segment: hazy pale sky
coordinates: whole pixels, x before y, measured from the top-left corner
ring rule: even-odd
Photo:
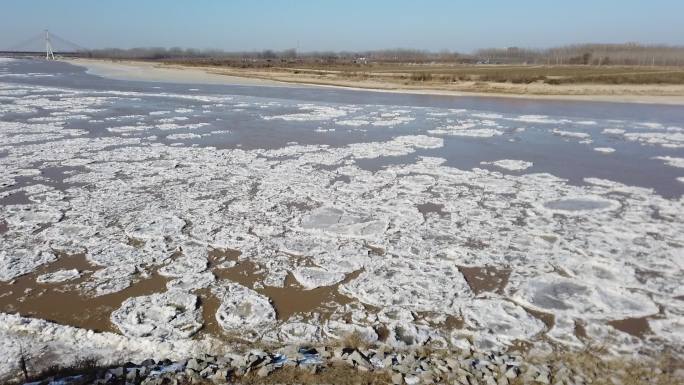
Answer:
[[[610,43],[633,42],[684,45],[684,0],[485,0],[481,1],[417,0],[250,0],[116,0],[110,1],[88,0],[0,0],[0,49],[7,49],[48,28],[58,35],[88,48],[170,46],[235,50],[251,50],[296,48],[298,44],[301,51],[324,50],[361,50],[387,48],[416,48],[436,51],[445,49],[466,52],[477,48],[517,46],[534,48],[574,43],[595,42]]]

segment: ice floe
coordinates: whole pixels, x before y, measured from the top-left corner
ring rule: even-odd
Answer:
[[[545,124],[558,124],[563,123],[569,121],[562,119],[555,119],[548,116],[542,115],[522,115],[515,118],[511,118],[511,120],[522,122],[530,123]]]
[[[589,315],[592,320],[608,320],[615,319],[636,318],[655,314],[659,311],[657,305],[645,295],[636,291],[630,290],[618,284],[605,281],[599,285],[595,285],[577,278],[567,278],[552,274],[548,274],[531,279],[522,284],[515,296],[517,301],[539,310],[552,313],[558,318],[574,319],[585,318]],[[558,324],[559,328],[563,326],[562,322]]]
[[[418,149],[428,149],[439,148],[443,146],[443,140],[439,138],[422,135],[414,135],[412,136],[400,136],[388,142],[355,143],[348,146],[350,154],[359,159],[370,159],[385,156],[395,156],[406,155],[414,152]]]
[[[613,153],[615,152],[615,149],[610,147],[596,147],[595,146],[594,151],[606,154]]]
[[[668,148],[684,148],[684,133],[678,132],[629,132],[623,134],[624,138],[630,141],[633,141],[651,145],[659,145]]]
[[[216,277],[210,272],[205,272],[203,273],[194,274],[190,275],[186,274],[177,279],[168,282],[166,287],[170,290],[175,290],[192,291],[200,289],[209,287],[216,281]]]
[[[196,296],[182,291],[174,290],[148,296],[128,298],[120,307],[112,313],[111,318],[112,323],[117,326],[122,333],[129,337],[151,337],[161,339],[177,339],[188,338],[197,332],[202,327],[201,310]]]
[[[196,139],[200,138],[203,136],[197,134],[191,133],[182,133],[180,134],[172,134],[167,136],[166,138],[170,140],[177,140]]]
[[[347,115],[348,111],[343,109],[338,108],[331,106],[308,104],[300,104],[298,107],[301,113],[296,113],[271,116],[264,116],[263,119],[270,120],[278,119],[288,121],[320,121],[329,120],[342,117]]]
[[[487,330],[489,333],[475,333],[473,337],[475,346],[482,349],[498,348],[511,344],[515,341],[527,340],[540,333],[545,329],[544,324],[521,307],[507,300],[493,299],[483,299],[474,301],[463,307],[464,321],[468,327],[474,330]]]
[[[367,125],[369,125],[371,121],[359,119],[347,119],[345,120],[338,120],[337,119],[336,124],[346,126],[350,126],[357,127]]]
[[[659,157],[655,157],[654,159],[662,160],[666,165],[673,167],[680,168],[684,168],[684,158],[680,158],[667,156],[661,156]]]
[[[68,270],[62,270],[54,272],[41,275],[36,278],[36,282],[41,283],[56,283],[68,281],[73,280],[79,278],[81,274],[78,270],[74,269]]]
[[[9,281],[15,278],[33,271],[33,270],[42,265],[55,261],[57,258],[52,252],[42,251],[37,252],[33,250],[11,248],[0,250],[0,281]]]
[[[504,160],[500,160],[491,162],[481,162],[481,164],[486,165],[492,165],[504,169],[512,171],[522,171],[527,169],[533,166],[534,163],[520,160],[502,159]]]
[[[560,199],[548,201],[543,203],[543,207],[548,210],[556,212],[563,212],[567,214],[574,213],[578,214],[589,211],[602,211],[604,210],[609,211],[615,209],[620,206],[618,202],[597,197],[593,198],[589,197],[580,196],[578,197],[567,197]]]
[[[503,134],[503,132],[499,130],[486,128],[480,129],[473,129],[463,130],[457,127],[455,128],[452,126],[448,126],[440,129],[428,130],[429,133],[436,135],[449,135],[453,136],[476,137],[480,137],[484,138],[498,136]]]
[[[623,129],[613,128],[603,129],[602,133],[608,135],[621,135],[625,133],[626,131]]]
[[[129,264],[124,264],[120,265],[114,265],[98,270],[92,274],[91,280],[87,281],[81,285],[85,291],[95,297],[115,293],[123,290],[131,286],[134,276],[137,272],[135,265]]]
[[[462,121],[458,121],[458,124],[453,125],[449,125],[428,130],[428,133],[435,135],[466,136],[473,137],[491,137],[503,135],[502,127],[496,122],[489,120],[484,120],[469,119]]]
[[[568,131],[557,129],[553,129],[553,134],[558,136],[570,138],[585,139],[591,138],[591,134],[584,132]]]
[[[322,268],[314,267],[302,267],[293,271],[293,275],[302,286],[307,289],[312,289],[323,286],[329,286],[340,282],[345,278],[344,274],[337,272],[332,272]]]
[[[321,231],[346,236],[357,237],[370,236],[384,232],[387,225],[387,221],[381,218],[365,217],[346,212],[332,207],[323,207],[316,210],[302,219],[301,226],[303,229],[311,231]]]
[[[261,295],[250,289],[238,284],[229,283],[213,289],[214,294],[221,300],[221,304],[216,314],[216,319],[221,327],[228,332],[239,333],[240,338],[252,339],[257,337],[265,332],[268,328],[274,324],[276,314],[274,309],[270,303],[269,299]]]

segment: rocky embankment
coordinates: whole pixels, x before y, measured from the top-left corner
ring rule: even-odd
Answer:
[[[35,385],[134,384],[154,385],[211,384],[260,384],[289,383],[366,384],[426,384],[441,383],[471,385],[478,384],[493,385],[536,384],[564,385],[601,384],[672,384],[684,379],[681,369],[668,373],[656,368],[647,369],[623,366],[618,367],[585,357],[571,364],[561,359],[554,359],[542,364],[532,363],[518,354],[500,353],[465,353],[449,355],[440,352],[426,353],[393,351],[382,348],[344,348],[340,347],[306,348],[290,347],[276,353],[254,350],[246,353],[217,356],[208,355],[175,362],[169,360],[159,361],[149,359],[138,364],[128,363],[117,367],[84,369],[82,373],[65,376],[54,375],[30,383]]]

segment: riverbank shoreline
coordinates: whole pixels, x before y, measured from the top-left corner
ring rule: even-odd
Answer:
[[[222,85],[282,87],[312,87],[329,88],[372,92],[441,96],[499,98],[506,98],[520,100],[543,100],[651,104],[676,105],[684,105],[684,85],[614,85],[592,84],[562,85],[536,84],[521,84],[486,82],[462,82],[437,87],[433,84],[417,85],[399,85],[395,83],[370,80],[353,80],[325,79],[311,75],[292,72],[243,69],[219,67],[188,66],[142,61],[117,61],[101,59],[65,59],[67,63],[83,67],[91,74],[119,80]]]
[[[309,384],[332,383],[338,384],[371,383],[388,384],[480,383],[506,385],[535,383],[548,384],[619,384],[623,385],[680,383],[684,376],[684,368],[676,352],[665,350],[658,352],[636,354],[598,346],[579,349],[558,346],[552,342],[534,347],[525,343],[509,345],[503,349],[478,348],[436,343],[419,346],[400,346],[364,340],[362,335],[355,333],[324,341],[274,344],[236,339],[225,340],[208,337],[187,340],[161,339],[150,337],[129,337],[109,332],[97,332],[0,312],[0,339],[7,354],[0,362],[0,383],[15,384],[28,382],[44,384],[80,385],[85,383],[108,384],[124,382],[137,385],[186,384],[220,385],[229,383],[256,384],[291,383]]]

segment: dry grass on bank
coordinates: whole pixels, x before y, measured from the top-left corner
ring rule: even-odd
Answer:
[[[354,368],[349,366],[335,366],[326,368],[315,374],[308,371],[296,368],[284,368],[276,371],[267,377],[261,378],[255,375],[248,375],[241,379],[240,383],[246,385],[265,385],[288,384],[308,384],[312,385],[319,384],[352,385],[361,384],[365,385],[386,384],[392,384],[391,375],[387,372],[361,372]]]
[[[553,85],[568,84],[598,84],[609,85],[684,84],[684,67],[614,66],[569,65],[565,66],[515,65],[445,65],[377,63],[367,65],[339,64],[299,63],[295,66],[283,66],[261,67],[256,70],[266,73],[324,77],[330,79],[391,81],[397,83],[430,83],[485,82],[523,84],[529,84],[537,82]],[[255,68],[245,67],[238,63],[202,62],[169,60],[164,63],[193,67],[197,66],[239,70],[255,70]]]

